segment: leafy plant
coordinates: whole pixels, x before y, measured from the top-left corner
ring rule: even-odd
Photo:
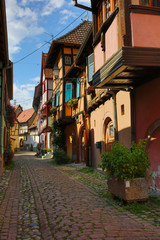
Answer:
[[[8,122],[10,127],[13,127],[15,125],[16,117],[15,108],[13,107],[9,104],[7,104],[6,107],[6,114],[7,122]]]
[[[71,159],[69,158],[64,150],[59,148],[55,148],[53,155],[53,159],[54,159],[56,164],[60,165],[70,163],[71,161]]]
[[[139,144],[132,143],[131,151],[124,145],[120,145],[119,142],[115,142],[111,147],[111,151],[102,153],[101,158],[102,162],[102,166],[101,164],[103,170],[106,170],[108,177],[112,177],[113,176],[118,179],[126,179],[130,180],[134,178],[142,177],[146,177],[148,168],[150,166],[150,162],[148,158],[148,153],[145,149],[145,141],[140,139]]]
[[[55,106],[53,106],[50,110],[51,115],[52,114],[56,112],[57,107]]]
[[[71,107],[78,102],[78,98],[74,98],[76,99],[69,99],[66,103],[66,105]]]
[[[66,143],[65,139],[64,126],[61,126],[57,123],[59,122],[54,121],[56,122],[53,122],[52,126],[53,136],[53,146],[58,147],[64,150],[65,150]]]

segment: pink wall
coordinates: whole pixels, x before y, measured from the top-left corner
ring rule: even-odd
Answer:
[[[132,40],[132,44],[133,46],[146,47],[151,47],[160,48],[160,16],[156,15],[144,14],[135,13],[131,13],[130,18],[131,16],[131,24]]]
[[[155,188],[156,187],[159,191],[160,189],[160,153],[159,155],[160,151],[160,128],[154,135],[151,140],[149,147],[149,154],[151,162],[150,171],[152,171],[153,172],[152,177],[151,186]]]
[[[136,89],[135,96],[135,109],[136,119],[135,117],[136,123],[136,140],[138,143],[138,139],[143,139],[145,138],[147,133],[151,126],[156,120],[160,119],[160,112],[159,108],[160,98],[160,78],[151,81],[143,85]],[[160,190],[160,136],[160,131],[158,128],[157,130],[152,137],[149,146],[149,157],[151,164],[150,171],[154,172],[153,173],[151,183],[152,186],[155,187]]]
[[[151,81],[143,85],[136,89],[135,96],[136,119],[136,139],[145,138],[146,134],[148,129],[155,120],[160,119],[159,102],[160,104],[160,78]]]
[[[118,51],[118,26],[117,17],[116,17],[108,30],[105,35],[105,55],[106,61],[114,54]]]
[[[104,62],[104,52],[103,52],[101,47],[101,43],[98,43],[96,47],[94,49],[94,54],[95,68],[95,72],[101,68],[103,66]]]

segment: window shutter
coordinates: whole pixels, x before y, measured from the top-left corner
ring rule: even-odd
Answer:
[[[80,96],[80,77],[78,77],[77,80],[77,92],[76,97],[79,98]]]
[[[94,53],[92,53],[92,54],[88,56],[88,82],[92,81],[92,77],[94,73]]]
[[[59,90],[57,90],[56,95],[56,106],[60,105],[59,104]]]
[[[52,96],[52,108],[54,105],[54,96]]]
[[[65,102],[66,102],[70,99],[72,99],[72,83],[66,83],[65,88]]]

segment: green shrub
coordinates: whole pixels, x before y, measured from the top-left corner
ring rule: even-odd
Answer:
[[[145,177],[147,174],[148,167],[150,166],[150,162],[148,158],[148,153],[145,149],[145,141],[140,139],[139,144],[132,143],[131,152],[130,151],[125,145],[120,145],[119,142],[115,142],[111,147],[111,151],[102,153],[101,157],[102,163],[101,167],[104,171],[105,169],[108,176],[108,177],[112,177],[113,176],[118,179],[126,179],[130,180],[134,178],[141,177]]]
[[[60,165],[64,164],[71,163],[71,159],[69,158],[64,150],[59,148],[56,148],[53,153],[53,159],[54,159],[56,164]]]

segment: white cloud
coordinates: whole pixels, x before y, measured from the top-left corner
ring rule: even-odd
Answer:
[[[27,84],[19,86],[22,88],[20,89],[27,89],[29,91],[34,91],[35,87],[35,84]]]
[[[19,52],[21,48],[20,44],[24,38],[28,37],[35,36],[42,33],[44,30],[43,28],[38,26],[38,18],[37,14],[39,14],[35,11],[31,10],[31,8],[22,6],[17,0],[7,0],[6,2],[7,22],[8,34],[9,46],[9,50],[10,54],[13,54]]]
[[[40,81],[40,77],[38,76],[36,77],[30,79],[30,80],[37,83],[37,85]]]
[[[35,85],[33,84],[20,85],[20,86],[15,84],[14,82],[13,89],[13,99],[16,100],[16,105],[19,104],[23,107],[23,111],[24,110],[31,108],[32,108],[33,96],[33,91],[35,87]]]
[[[69,17],[74,17],[75,19],[76,15],[74,12],[73,12],[69,10],[65,9],[63,10],[61,10],[60,13],[61,14],[63,15],[60,22],[62,24],[66,24]]]
[[[65,1],[66,0],[46,0],[46,3],[42,11],[42,16],[50,15],[52,12],[58,8],[60,8],[64,5]]]

